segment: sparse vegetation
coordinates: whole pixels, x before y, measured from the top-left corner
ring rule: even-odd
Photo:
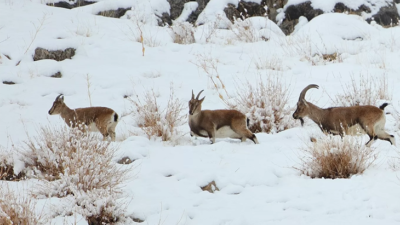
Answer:
[[[367,147],[362,141],[361,137],[345,136],[345,137],[326,135],[314,142],[310,142],[301,150],[304,154],[300,159],[302,164],[298,169],[303,174],[309,176],[312,178],[329,178],[333,179],[338,178],[348,178],[353,175],[362,173],[373,164],[377,157],[377,153],[375,153],[375,149],[371,147]]]
[[[7,184],[0,184],[0,224],[5,225],[10,225],[14,224],[19,225],[41,225],[47,224],[46,218],[41,215],[37,215],[35,209],[36,205],[36,201],[32,198],[26,195],[22,195],[20,191],[18,195],[16,190],[12,190]]]
[[[44,126],[39,129],[36,137],[29,137],[24,147],[19,150],[26,160],[28,175],[42,179],[42,183],[34,191],[34,196],[42,198],[53,197],[62,197],[73,196],[73,208],[86,217],[90,224],[97,224],[91,222],[96,221],[100,224],[106,223],[111,224],[125,217],[123,207],[119,205],[116,201],[121,198],[121,185],[127,178],[128,169],[121,169],[113,160],[114,154],[116,150],[116,146],[109,142],[100,141],[96,134],[87,132],[83,132],[78,128],[70,128],[62,126]]]
[[[361,74],[356,78],[353,74],[351,77],[351,82],[344,85],[342,85],[343,93],[336,96],[333,102],[335,106],[344,106],[367,105],[376,105],[379,100],[391,100],[392,98],[389,92],[388,83],[388,79],[386,75],[382,75],[380,78],[374,77],[368,74],[365,75]]]
[[[275,133],[294,127],[295,123],[291,117],[292,110],[288,106],[289,90],[286,84],[282,81],[280,77],[275,75],[269,75],[267,81],[263,81],[260,77],[256,82],[249,82],[248,80],[242,85],[237,87],[236,97],[231,101],[226,101],[230,109],[236,109],[242,112],[250,119],[249,130],[254,133],[258,132]]]
[[[129,99],[135,108],[136,113],[131,113],[133,114],[138,125],[146,135],[150,139],[154,137],[161,137],[161,141],[172,141],[181,135],[178,127],[184,124],[186,118],[186,114],[182,113],[184,107],[182,103],[179,99],[175,97],[172,85],[170,91],[170,96],[166,107],[163,108],[158,104],[156,95],[153,89],[146,91],[142,100],[136,94],[136,98],[129,98]]]
[[[195,43],[194,30],[193,25],[187,22],[177,23],[176,21],[171,27],[173,42],[179,44],[190,44]]]

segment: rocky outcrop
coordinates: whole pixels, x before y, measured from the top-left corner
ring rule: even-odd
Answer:
[[[198,17],[204,9],[210,0],[197,0],[198,6],[196,10],[190,14],[187,20],[187,22],[193,23],[193,25],[196,21]]]
[[[47,5],[57,7],[63,8],[70,9],[83,6],[89,5],[95,3],[97,3],[93,1],[79,0],[73,4],[71,4],[67,1],[62,1],[55,3],[47,3]]]
[[[126,12],[132,8],[130,7],[128,8],[119,8],[115,10],[108,10],[99,12],[97,15],[104,16],[104,17],[119,18],[125,15]]]
[[[76,49],[72,48],[68,48],[64,50],[62,50],[50,51],[39,47],[35,49],[35,53],[33,57],[33,60],[36,61],[46,59],[50,59],[58,61],[61,61],[67,59],[71,59],[75,54]]]
[[[294,26],[298,23],[298,19],[302,16],[306,17],[309,21],[313,19],[315,17],[319,15],[323,14],[323,11],[319,9],[315,9],[311,6],[311,2],[305,2],[300,4],[294,5],[290,5],[285,11],[285,18],[283,22],[281,23],[280,27],[285,34],[288,35],[294,31]]]
[[[191,0],[167,0],[170,5],[170,19],[173,20],[174,20],[180,16],[183,10],[184,6],[184,4],[190,1]]]
[[[384,7],[380,8],[379,12],[376,14],[372,16],[373,17],[369,19],[366,21],[371,22],[373,20],[377,23],[384,27],[389,27],[394,26],[398,24],[400,18],[399,13],[395,4],[396,3],[392,3],[391,5]]]
[[[266,1],[264,0],[260,4],[252,2],[240,1],[238,5],[238,7],[236,7],[232,4],[228,4],[228,5],[224,10],[225,13],[227,17],[230,21],[234,22],[235,19],[240,18],[242,19],[250,17],[259,16],[266,16],[267,11],[266,11],[265,7],[266,5]]]

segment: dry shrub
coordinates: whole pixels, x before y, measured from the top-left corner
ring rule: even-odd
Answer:
[[[391,94],[389,94],[388,85],[388,79],[386,75],[384,75],[379,78],[375,78],[368,74],[366,75],[361,74],[356,80],[353,74],[351,77],[351,82],[341,86],[344,94],[337,95],[333,101],[336,106],[345,106],[368,105],[376,105],[379,100],[392,100]]]
[[[323,137],[315,142],[311,142],[302,150],[305,155],[301,158],[302,164],[300,168],[296,168],[302,173],[313,178],[329,178],[333,179],[338,178],[348,178],[353,175],[362,173],[373,164],[377,157],[377,155],[374,148],[366,146],[361,137],[345,136],[344,137],[327,135]]]
[[[78,205],[77,212],[78,213],[86,217],[89,225],[93,224],[130,224],[131,218],[127,215],[126,210],[127,205],[125,202],[121,202],[123,196],[117,193],[104,189],[95,189],[85,192],[75,192],[77,193],[75,197],[76,205]]]
[[[185,22],[174,22],[173,26],[171,26],[173,42],[179,44],[190,44],[195,43],[194,30],[193,26],[191,23]]]
[[[248,20],[236,19],[234,24],[231,27],[232,32],[233,32],[238,40],[241,41],[250,43],[259,41],[262,39],[260,38],[259,37],[259,32],[254,27],[251,21],[252,20]]]
[[[10,225],[14,224],[21,225],[35,225],[46,224],[46,219],[41,215],[37,215],[35,212],[36,203],[31,197],[27,196],[22,196],[15,194],[18,193],[16,190],[10,190],[10,186],[3,184],[0,187],[0,224],[5,225]]]
[[[115,163],[113,159],[116,149],[115,143],[100,141],[97,133],[84,132],[78,128],[71,128],[64,126],[43,126],[38,131],[38,135],[33,138],[29,137],[25,145],[20,151],[31,169],[29,172],[39,178],[43,178],[41,185],[37,185],[34,195],[43,198],[55,196],[56,197],[67,197],[72,198],[72,202],[70,207],[54,206],[55,209],[59,207],[59,214],[64,215],[72,214],[76,212],[86,217],[90,224],[113,224],[126,218],[124,207],[116,202],[122,198],[121,184],[126,180],[129,167],[123,166],[127,169],[123,169]]]
[[[184,106],[180,100],[176,98],[174,94],[173,88],[171,85],[169,99],[166,108],[162,109],[158,103],[157,98],[155,94],[153,89],[146,91],[142,101],[136,94],[136,99],[128,98],[134,106],[136,113],[133,114],[138,125],[147,136],[150,140],[153,137],[161,137],[162,141],[172,141],[176,138],[181,135],[178,127],[182,125],[186,122],[186,114],[182,114],[183,109],[184,111]]]
[[[254,133],[258,132],[275,133],[288,129],[294,126],[294,121],[291,117],[291,110],[288,106],[288,100],[289,96],[288,87],[283,82],[279,76],[269,76],[266,82],[261,79],[252,82],[248,81],[237,89],[236,97],[233,102],[225,102],[228,104],[229,108],[238,110],[246,115],[250,120],[249,129]]]
[[[254,63],[254,64],[258,70],[263,70],[268,69],[277,71],[281,71],[285,70],[282,61],[284,60],[276,55],[272,55],[274,56],[262,57],[255,58]]]
[[[18,174],[15,174],[14,167],[14,152],[11,150],[4,148],[0,146],[0,180],[14,181],[18,181],[26,178],[25,173],[25,171],[19,171]]]
[[[34,175],[52,182],[47,182],[44,188],[38,191],[38,194],[63,197],[69,194],[73,194],[75,189],[86,191],[97,189],[112,189],[119,185],[125,180],[126,170],[119,169],[112,159],[117,148],[109,142],[100,141],[97,134],[88,132],[83,132],[77,128],[69,128],[65,126],[44,126],[39,129],[37,137],[32,138],[30,137],[21,151],[25,158]]]

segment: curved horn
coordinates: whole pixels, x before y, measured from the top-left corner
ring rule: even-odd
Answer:
[[[60,94],[60,95],[56,97],[56,101],[57,100],[62,96],[64,95],[62,94]]]
[[[305,95],[308,90],[312,88],[314,88],[318,89],[319,87],[319,86],[315,84],[311,84],[309,85],[303,89],[301,93],[300,94],[299,101],[303,100],[304,99],[305,101]]]
[[[196,98],[196,100],[200,100],[199,99],[200,94],[205,90],[201,90],[198,94]]]

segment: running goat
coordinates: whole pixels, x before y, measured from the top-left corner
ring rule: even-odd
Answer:
[[[297,104],[297,108],[293,115],[293,119],[300,119],[302,126],[304,123],[303,117],[308,117],[318,125],[323,132],[342,136],[348,134],[351,127],[359,125],[364,132],[371,138],[365,145],[369,146],[377,139],[389,141],[393,145],[395,145],[395,139],[393,135],[386,133],[384,129],[386,120],[384,109],[389,103],[382,104],[379,108],[372,105],[344,107],[335,107],[323,109],[305,100],[305,96],[307,91],[312,88],[319,88],[318,85],[311,84],[302,90]]]
[[[256,137],[247,127],[247,119],[245,115],[240,112],[236,110],[201,110],[201,105],[205,98],[205,97],[199,100],[199,97],[203,90],[199,92],[196,98],[194,98],[194,94],[192,89],[192,97],[189,103],[189,124],[191,132],[191,136],[208,137],[212,143],[215,143],[215,138],[224,138],[228,137],[231,138],[240,139],[243,143],[247,138],[251,140],[256,144],[259,143]]]

